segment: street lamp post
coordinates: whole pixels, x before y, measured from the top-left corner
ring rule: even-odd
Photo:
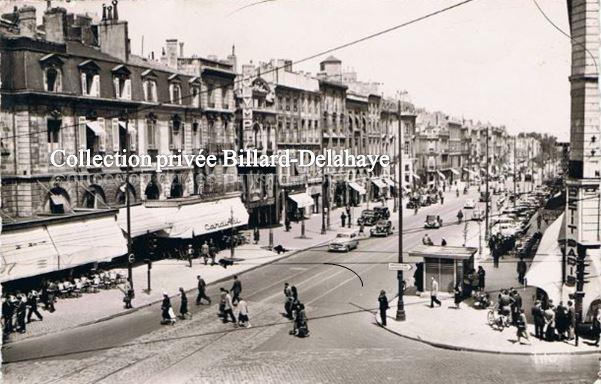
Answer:
[[[130,287],[132,291],[134,290],[133,281],[133,273],[132,269],[134,260],[132,251],[133,247],[131,233],[131,218],[129,182],[130,174],[130,143],[128,111],[124,109],[125,129],[126,155],[127,162],[126,167],[125,192],[126,209],[127,231],[127,240],[128,262],[128,278]]]
[[[403,271],[399,270],[397,273],[398,287],[398,297],[396,319],[398,321],[406,321],[406,316],[404,308],[404,301],[403,297],[404,293],[404,288]],[[400,193],[399,195],[398,224],[399,228],[398,241],[398,262],[402,264],[403,262],[403,207],[400,198]],[[399,124],[399,138],[398,142],[399,164],[399,170],[401,173],[403,169],[402,154],[402,147],[400,138],[402,134],[401,124]],[[399,106],[399,122],[401,115],[401,104],[399,100],[398,104]]]

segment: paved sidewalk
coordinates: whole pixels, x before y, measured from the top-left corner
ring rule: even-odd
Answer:
[[[300,223],[294,225],[288,233],[282,226],[273,229],[274,235],[274,245],[281,244],[290,251],[279,255],[267,249],[269,240],[268,229],[262,229],[259,244],[249,244],[236,248],[235,257],[244,260],[226,269],[218,265],[206,266],[198,259],[194,260],[193,267],[189,267],[186,261],[167,259],[153,262],[151,273],[152,292],[148,293],[144,291],[147,286],[147,265],[138,265],[133,268],[133,278],[136,294],[133,304],[135,308],[126,310],[123,305],[123,292],[119,289],[101,290],[97,293],[85,293],[79,298],[59,299],[55,306],[57,310],[52,313],[41,310],[43,321],[33,321],[27,325],[27,332],[23,334],[15,333],[11,334],[5,343],[17,342],[29,338],[109,319],[113,317],[126,314],[162,300],[162,295],[165,291],[171,296],[179,296],[179,286],[188,291],[193,290],[188,299],[192,301],[196,298],[196,275],[201,274],[207,284],[214,284],[258,267],[292,255],[298,251],[325,244],[335,237],[340,227],[340,213],[344,210],[340,208],[331,212],[331,230],[324,235],[320,235],[321,225],[321,214],[315,214],[306,220],[306,239],[300,239]],[[216,258],[229,257],[230,249],[220,251]],[[365,204],[354,209],[354,214],[358,215],[365,208]],[[127,276],[127,268],[113,270]],[[387,202],[392,212],[393,200]],[[396,216],[392,214],[391,221],[398,222]],[[357,228],[355,218],[353,218],[353,228]],[[374,206],[374,202],[370,202],[370,207]],[[382,205],[379,201],[375,205]]]
[[[407,320],[403,322],[397,322],[394,318],[397,300],[391,301],[386,329],[397,335],[418,341],[437,347],[447,349],[490,353],[532,355],[571,354],[588,354],[599,353],[599,348],[590,345],[582,340],[579,347],[574,347],[574,342],[548,342],[539,340],[533,337],[534,332],[533,325],[528,324],[531,345],[523,345],[517,342],[516,327],[511,327],[501,332],[490,327],[487,321],[487,310],[474,309],[465,302],[461,304],[461,309],[455,309],[452,298],[443,299],[441,307],[430,308],[429,299],[425,299],[414,296],[409,296],[404,299]],[[375,314],[376,322],[381,325],[379,314]]]

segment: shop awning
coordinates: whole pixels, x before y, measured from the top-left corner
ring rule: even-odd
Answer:
[[[408,257],[404,255],[403,261],[406,263],[413,263],[422,262],[424,258],[435,258],[457,260],[466,260],[471,258],[479,250],[474,247],[450,246],[433,246],[418,244],[408,251]]]
[[[388,178],[384,178],[382,180],[389,186],[391,187],[395,187],[395,182]]]
[[[364,195],[366,192],[365,188],[357,183],[355,182],[348,182],[349,187],[350,187],[360,194],[360,195]]]
[[[419,180],[421,179],[417,174],[413,173],[412,176],[413,178]]]
[[[536,254],[525,277],[528,286],[535,286],[545,291],[550,299],[557,303],[562,299],[562,270],[563,258],[561,249],[559,245],[558,240],[562,228],[564,214],[561,214],[546,230],[542,237]]]
[[[249,216],[245,206],[239,198],[231,198],[217,201],[195,204],[183,205],[179,207],[163,208],[148,208],[151,210],[157,210],[156,214],[166,218],[166,222],[171,225],[171,229],[165,230],[169,238],[188,238],[248,224]]]
[[[165,218],[160,215],[158,210],[151,208],[147,208],[141,205],[130,207],[131,222],[131,236],[134,237],[170,228],[172,225],[165,222]],[[117,217],[117,222],[121,229],[125,232],[127,231],[127,208],[121,208]]]
[[[378,187],[378,188],[383,189],[387,188],[387,184],[385,183],[380,179],[371,179],[371,182]]]
[[[88,263],[109,261],[116,257],[127,254],[127,245],[126,240],[113,215],[108,217],[84,219],[70,222],[53,224],[47,226],[47,230],[58,253],[58,270],[65,269]]]
[[[446,179],[445,175],[441,172],[437,170],[437,173],[442,180],[446,180]]]
[[[456,175],[460,175],[460,172],[453,168],[450,168],[451,172],[455,174]]]
[[[58,254],[47,231],[44,227],[37,227],[35,228],[5,232],[0,235],[0,282],[8,281],[42,274],[57,270],[58,263],[57,258]]]
[[[96,136],[101,136],[105,134],[104,130],[97,121],[88,121],[87,120],[86,125],[89,129],[93,131]]]
[[[322,191],[322,186],[320,185],[314,185],[310,187],[309,186],[308,193],[311,195],[321,195]]]
[[[314,201],[312,197],[306,193],[299,193],[290,195],[289,194],[289,198],[294,201],[297,205],[298,208],[305,208],[313,205]]]

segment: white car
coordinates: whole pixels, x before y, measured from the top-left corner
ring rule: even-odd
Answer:
[[[358,244],[358,239],[359,235],[358,231],[344,231],[346,232],[341,232],[337,234],[336,238],[330,241],[328,248],[331,251],[341,251],[348,252],[352,249],[357,248]]]
[[[464,209],[474,209],[476,205],[473,199],[467,199],[464,205]]]

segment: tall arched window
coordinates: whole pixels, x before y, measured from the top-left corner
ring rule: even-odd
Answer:
[[[173,198],[181,198],[183,195],[183,187],[179,180],[178,176],[175,176],[172,182],[170,190],[170,197]]]
[[[91,185],[86,188],[83,199],[82,206],[86,208],[95,209],[102,209],[107,208],[105,195],[103,190],[100,186],[96,185]]]
[[[116,196],[117,203],[120,205],[125,205],[127,202],[127,197],[129,197],[129,201],[131,205],[132,204],[136,202],[136,193],[135,189],[131,184],[127,184],[127,189],[126,187],[126,183],[122,183],[124,184],[121,184],[117,191]],[[127,191],[128,193],[125,192]]]

